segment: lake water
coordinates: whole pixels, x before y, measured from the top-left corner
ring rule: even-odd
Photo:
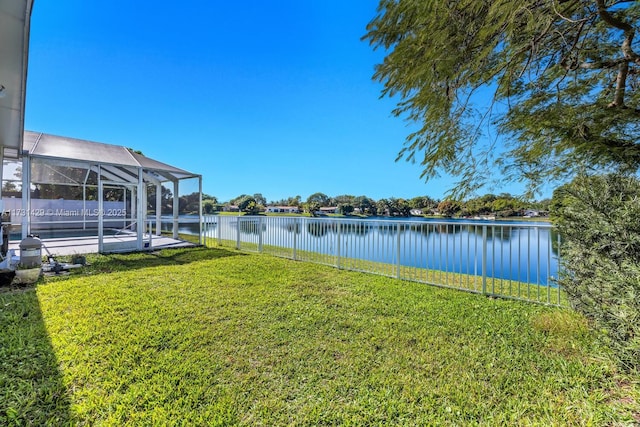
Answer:
[[[553,279],[558,273],[558,258],[559,238],[548,223],[472,220],[437,220],[425,218],[400,219],[372,218],[362,220],[322,218],[287,217],[209,216],[204,230],[208,237],[234,241],[263,247],[267,246],[314,252],[347,259],[363,259],[387,264],[474,275],[485,275],[489,277],[553,286]],[[179,227],[181,233],[198,234],[200,225],[181,220]],[[172,224],[162,224],[169,231]]]

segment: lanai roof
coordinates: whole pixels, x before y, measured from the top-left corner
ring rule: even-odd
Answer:
[[[137,182],[137,169],[142,167],[146,180],[154,182],[177,181],[181,179],[196,178],[201,176],[133,152],[127,148],[121,146],[47,134],[29,131],[24,131],[23,150],[28,151],[31,158],[49,165],[68,167],[81,167],[85,165],[87,169],[95,170],[98,165],[102,168],[102,172],[116,181]]]

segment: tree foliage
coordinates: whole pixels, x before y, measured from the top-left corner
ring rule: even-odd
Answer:
[[[363,195],[355,197],[354,202],[354,206],[358,208],[362,214],[366,214],[375,215],[377,214],[376,201]]]
[[[254,215],[259,212],[259,208],[255,198],[253,196],[245,195],[242,199],[238,201],[238,207],[241,212],[244,212],[250,215]]]
[[[214,205],[216,205],[219,203],[217,197],[210,195],[206,193],[202,193],[202,199],[203,201],[207,200],[212,202],[211,203]]]
[[[257,205],[261,206],[265,206],[267,205],[267,201],[265,197],[260,193],[257,193],[253,195],[253,197]]]
[[[455,1],[380,0],[377,16],[370,22],[364,37],[373,47],[387,50],[385,60],[376,67],[374,79],[384,84],[383,96],[400,97],[393,114],[419,123],[421,127],[408,136],[398,158],[422,163],[424,178],[429,179],[443,172],[461,178],[454,192],[460,197],[490,181],[488,167],[499,166],[505,179],[526,181],[533,192],[546,180],[567,178],[583,168],[637,170],[640,165],[640,97],[639,93],[640,57],[635,35],[640,17],[640,2],[629,0],[462,0]],[[497,124],[506,148],[497,155],[495,135],[484,135],[490,124]],[[491,101],[483,105],[477,101],[483,96]]]
[[[217,205],[211,200],[203,200],[202,206],[204,215],[205,214],[212,214],[217,211]]]
[[[199,208],[200,196],[198,192],[194,192],[189,194],[183,195],[179,197],[179,213],[189,213],[193,214],[199,212]],[[172,198],[169,206],[173,205]],[[170,191],[168,196],[172,197]],[[164,193],[164,187],[163,189],[163,195]]]
[[[437,209],[443,217],[450,217],[454,216],[457,212],[461,210],[460,204],[454,201],[450,200],[444,200],[439,203]]]
[[[310,216],[315,217],[321,206],[321,204],[317,201],[315,201],[311,200],[313,201],[308,201],[306,204],[306,208]]]
[[[636,178],[616,175],[581,178],[556,190],[553,197],[552,214],[557,227],[564,240],[562,248],[563,271],[558,282],[566,291],[573,306],[595,322],[608,333],[612,345],[624,366],[640,370],[640,221],[640,181]]]
[[[295,206],[302,207],[313,216],[321,207],[335,206],[341,214],[350,215],[355,213],[376,216],[411,216],[411,209],[419,209],[425,214],[440,214],[438,207],[441,201],[426,195],[405,199],[392,197],[387,199],[383,198],[377,201],[364,195],[359,196],[347,195],[330,196],[323,193],[315,193],[307,198],[307,202],[302,203],[299,195],[271,202],[272,205]],[[549,209],[550,199],[537,202],[513,196],[508,193],[502,193],[498,195],[490,194],[464,200],[460,199],[452,199],[444,205],[448,216],[470,216],[492,214],[499,216],[517,216],[523,214],[525,210],[539,210],[546,214]],[[217,204],[217,198],[203,193],[203,209],[207,214],[222,209],[222,205]],[[226,203],[238,206],[245,200],[259,201],[253,196],[242,194]],[[258,212],[262,207],[257,203],[254,212]],[[209,199],[213,203],[206,203]]]
[[[399,198],[392,198],[386,199],[381,199],[376,203],[377,213],[383,216],[402,216],[406,217],[410,215],[411,206],[406,200]]]
[[[296,195],[296,196],[278,200],[274,201],[271,202],[272,205],[287,206],[294,206],[301,207],[302,205],[301,197],[300,195]]]
[[[324,207],[329,206],[331,199],[327,195],[323,193],[318,192],[311,195],[307,198],[307,204],[316,203],[320,204],[319,205],[319,206]]]
[[[340,214],[345,215],[349,215],[354,212],[354,207],[352,204],[348,203],[344,202],[346,203],[339,203],[337,206],[337,210]]]
[[[425,210],[431,210],[437,208],[438,202],[430,197],[428,196],[419,196],[413,198],[409,200],[409,204],[411,208]]]

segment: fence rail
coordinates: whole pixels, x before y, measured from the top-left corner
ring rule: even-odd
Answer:
[[[329,265],[344,269],[372,273],[412,281],[499,297],[512,298],[554,305],[567,305],[566,297],[556,283],[560,254],[560,238],[549,224],[533,223],[504,223],[459,221],[384,220],[254,216],[204,216],[203,240],[206,245],[232,246],[240,250],[260,252],[293,259]]]

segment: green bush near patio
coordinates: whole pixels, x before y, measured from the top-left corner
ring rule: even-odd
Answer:
[[[11,289],[0,293],[0,425],[468,425],[630,425],[640,420],[640,387],[636,378],[619,373],[610,353],[580,315],[565,309],[498,299],[265,255],[250,255],[227,249],[195,248],[154,253],[87,257],[91,265],[66,277],[43,279],[35,289]]]
[[[601,176],[580,177],[556,190],[554,194],[552,213],[559,233],[564,237],[563,254],[563,268],[559,283],[566,291],[572,306],[605,331],[620,363],[627,370],[640,373],[640,221],[640,180],[634,176],[610,174]]]

